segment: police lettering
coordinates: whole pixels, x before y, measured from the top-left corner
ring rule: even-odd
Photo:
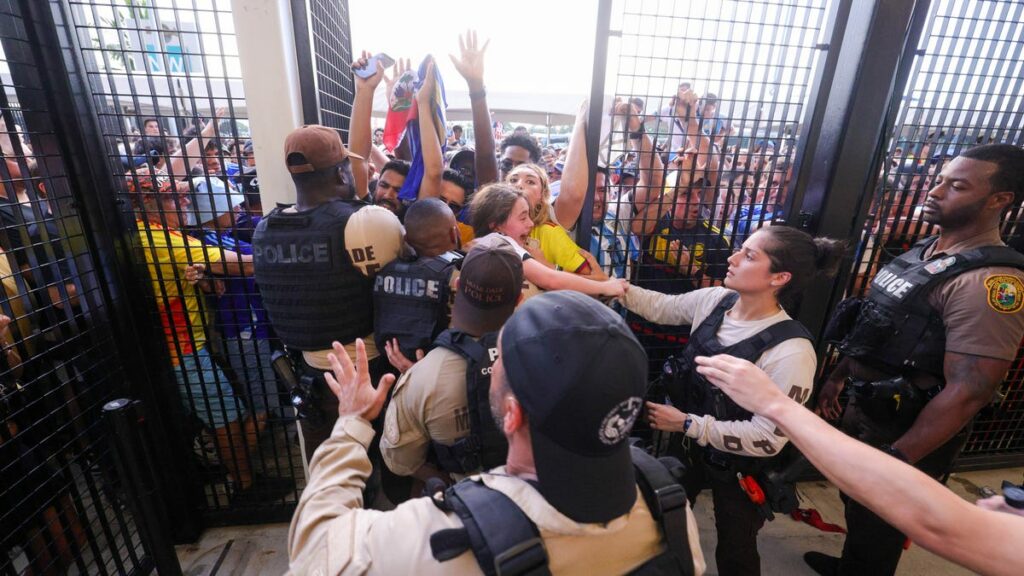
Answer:
[[[440,283],[435,280],[426,280],[418,278],[395,277],[388,275],[384,276],[378,275],[375,280],[375,284],[374,291],[401,296],[410,296],[418,298],[426,297],[435,300],[439,298],[440,288]]]
[[[489,348],[488,351],[490,362],[493,363],[497,358],[498,353],[498,349],[496,348]]]
[[[329,243],[324,242],[308,243],[303,243],[262,245],[258,243],[253,245],[253,252],[255,261],[263,263],[330,263],[330,257]]]
[[[876,275],[873,282],[877,287],[884,290],[895,298],[902,298],[915,284],[901,278],[891,271],[883,270]]]

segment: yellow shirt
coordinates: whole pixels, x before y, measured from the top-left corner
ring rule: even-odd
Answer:
[[[571,238],[564,228],[554,223],[549,222],[543,225],[534,227],[529,235],[538,241],[545,258],[551,263],[566,271],[573,273],[586,263],[585,258],[578,253],[580,249]]]
[[[173,364],[178,365],[178,347],[182,354],[190,354],[203,348],[206,339],[203,318],[199,305],[199,293],[194,286],[189,286],[184,278],[185,268],[192,263],[206,263],[222,261],[220,248],[205,246],[201,241],[174,230],[167,230],[158,224],[137,220],[140,242],[147,264],[165,335]]]
[[[462,222],[457,222],[458,227],[462,246],[468,245],[471,241],[475,239],[475,235],[472,227]]]

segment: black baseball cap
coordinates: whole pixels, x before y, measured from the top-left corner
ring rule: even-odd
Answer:
[[[452,313],[453,324],[473,335],[480,336],[500,330],[515,308],[519,300],[523,283],[523,261],[511,246],[497,234],[491,234],[477,240],[462,262]]]
[[[627,513],[635,503],[637,488],[628,439],[633,426],[641,411],[646,384],[648,360],[645,351],[620,316],[594,299],[574,291],[552,291],[533,297],[519,307],[505,325],[501,338],[501,353],[507,382],[527,416],[540,492],[557,510],[578,523],[604,523]]]

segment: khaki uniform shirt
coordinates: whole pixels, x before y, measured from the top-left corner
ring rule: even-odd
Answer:
[[[467,363],[463,357],[450,350],[439,347],[432,350],[400,378],[396,385],[386,413],[383,435],[380,446],[384,462],[393,473],[406,476],[411,475],[425,463],[432,440],[445,445],[450,445],[469,434],[470,428],[466,384]]]
[[[927,299],[941,316],[946,328],[946,351],[1012,361],[1016,358],[1024,328],[1024,271],[1014,268],[993,266],[971,270],[944,281],[934,288]],[[941,252],[934,252],[935,243],[923,255],[925,259],[935,260],[944,255],[952,255],[984,246],[1004,246],[997,228],[988,231],[962,241]]]
[[[329,576],[344,574],[480,574],[479,569],[471,550],[442,564],[433,558],[429,542],[430,535],[442,529],[459,528],[463,525],[456,515],[440,511],[428,497],[411,500],[388,512],[362,509],[362,490],[372,469],[366,451],[374,433],[369,423],[357,416],[339,417],[331,437],[317,449],[310,466],[310,480],[299,502],[289,530],[290,574]],[[579,524],[559,513],[525,480],[506,475],[500,468],[481,476],[484,483],[511,498],[537,526],[545,544],[553,574],[621,574],[629,571],[662,551],[661,535],[639,491],[634,506],[628,513],[605,524]],[[705,563],[699,545],[699,537],[692,513],[687,507],[688,538],[697,575],[704,573]]]

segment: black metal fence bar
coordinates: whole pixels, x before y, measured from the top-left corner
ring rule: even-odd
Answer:
[[[125,388],[125,378],[110,322],[108,277],[96,264],[102,256],[96,253],[79,210],[81,194],[76,177],[68,173],[68,142],[62,119],[53,109],[57,101],[50,83],[47,55],[53,51],[52,21],[37,21],[49,6],[7,1],[0,4],[0,261],[0,314],[7,316],[0,331],[0,478],[0,572],[123,574],[150,569],[132,517],[122,511],[118,486],[122,480],[110,466],[110,436],[98,421],[101,404]]]

